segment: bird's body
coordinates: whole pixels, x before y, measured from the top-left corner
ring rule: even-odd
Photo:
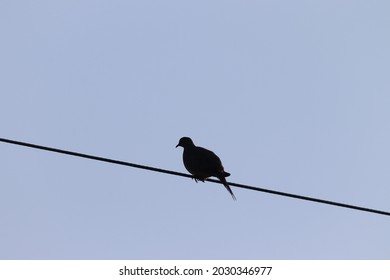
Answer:
[[[198,180],[203,181],[207,178],[213,176],[218,178],[229,192],[235,201],[236,199],[232,191],[225,178],[226,177],[230,176],[230,174],[224,171],[224,168],[220,159],[216,154],[211,151],[204,148],[195,146],[191,139],[188,137],[184,137],[180,139],[179,144],[175,147],[180,146],[184,147],[183,156],[183,162],[185,167],[193,176],[196,181]]]

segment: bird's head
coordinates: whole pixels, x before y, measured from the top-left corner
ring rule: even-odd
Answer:
[[[194,145],[193,140],[192,142],[191,138],[187,137],[182,137],[179,141],[179,142],[176,146],[176,148],[180,146],[184,148],[189,147],[193,147]]]

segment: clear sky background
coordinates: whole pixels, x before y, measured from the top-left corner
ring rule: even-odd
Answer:
[[[228,181],[390,211],[390,1],[380,1],[139,1],[20,1],[2,0],[0,4],[0,95],[0,137],[23,141],[183,172],[182,148],[174,149],[180,137],[189,135],[197,145],[213,150],[222,160],[226,170],[232,174]],[[272,195],[233,187],[237,199],[235,203],[221,184],[197,183],[189,179],[0,143],[1,164],[0,205],[0,259],[390,259],[390,217]]]

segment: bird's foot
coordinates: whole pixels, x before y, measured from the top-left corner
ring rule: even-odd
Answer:
[[[199,180],[200,181],[204,182],[204,179],[199,178],[194,176],[193,178],[192,176],[193,181],[194,179],[197,184]]]

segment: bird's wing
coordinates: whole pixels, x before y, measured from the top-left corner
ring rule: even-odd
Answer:
[[[194,168],[200,172],[203,173],[209,174],[209,176],[215,175],[220,173],[223,172],[223,167],[221,161],[217,155],[211,151],[201,147],[196,147],[196,149],[194,149],[193,154]]]

